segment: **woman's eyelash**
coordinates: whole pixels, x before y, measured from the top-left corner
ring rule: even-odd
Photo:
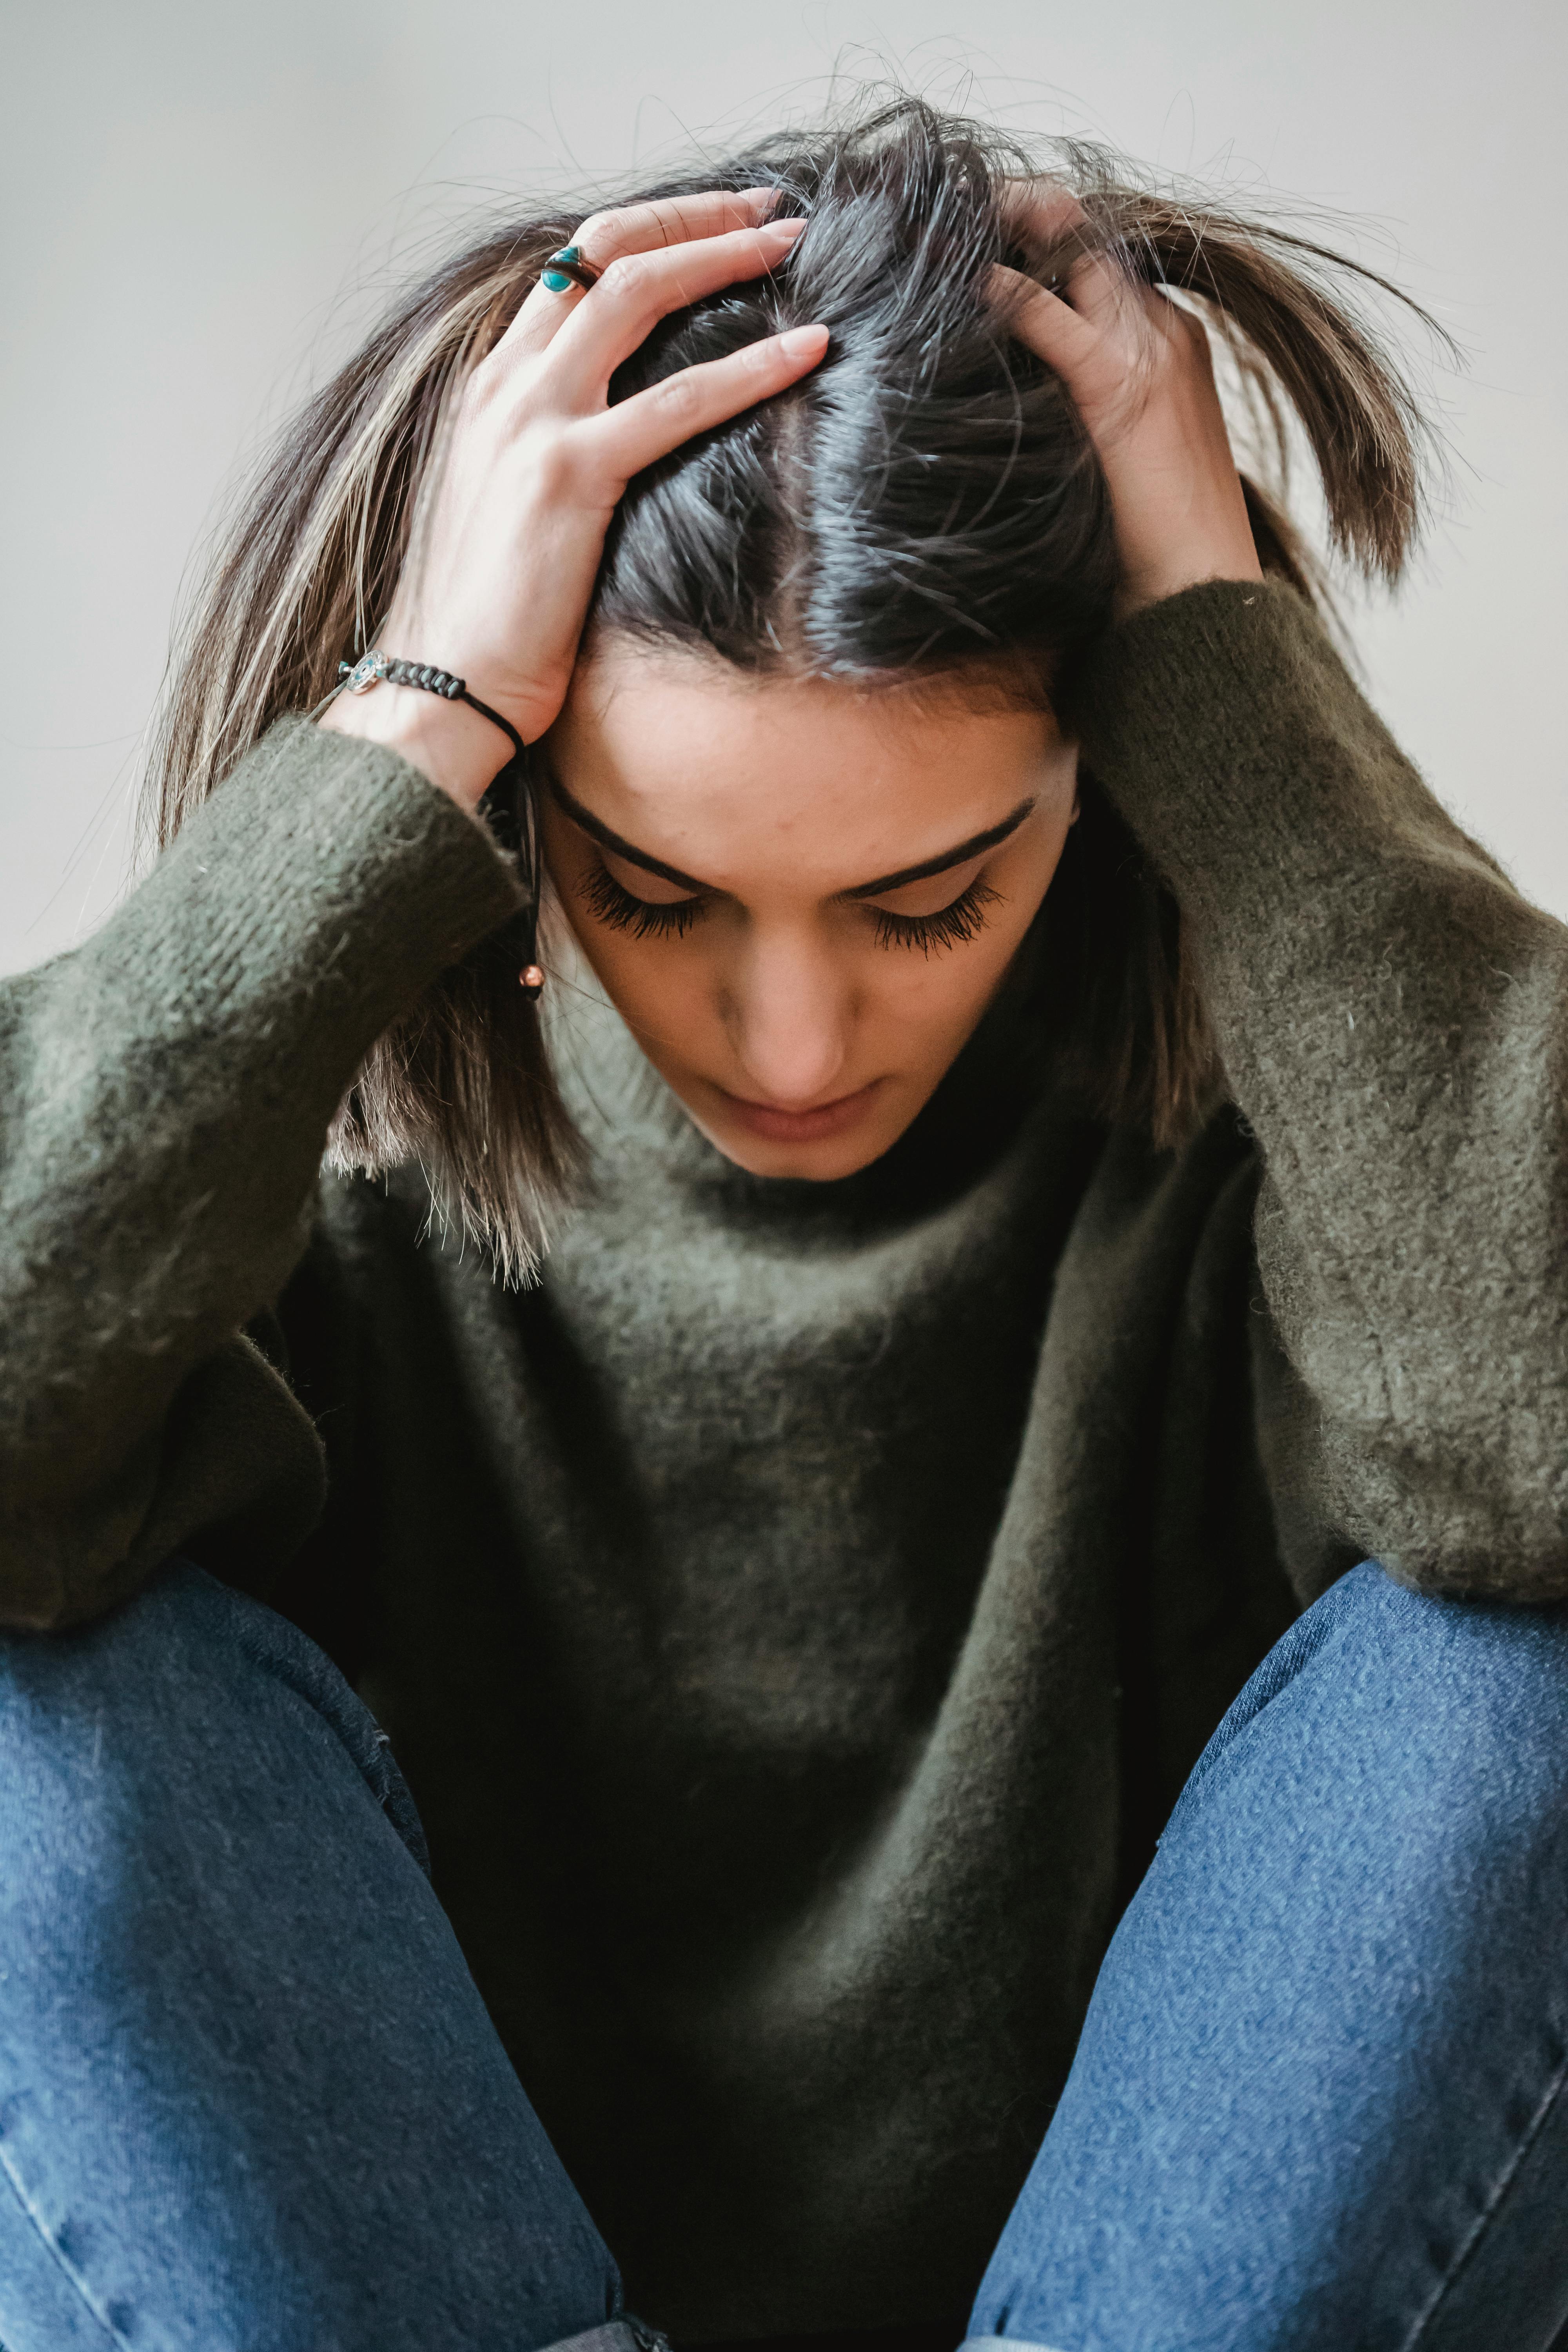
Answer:
[[[880,946],[916,949],[928,957],[934,949],[948,949],[971,941],[985,928],[984,908],[1000,903],[999,894],[977,879],[947,907],[927,916],[907,917],[875,908],[877,943]]]
[[[702,896],[668,902],[651,902],[637,898],[616,881],[602,860],[597,858],[578,885],[581,898],[591,911],[607,925],[628,932],[636,939],[668,936],[681,937],[689,930],[708,902]]]
[[[600,920],[639,940],[656,937],[683,937],[710,903],[704,895],[663,903],[642,900],[620,885],[601,859],[596,859],[577,886],[584,903]],[[915,950],[925,955],[971,941],[985,928],[984,908],[999,903],[999,895],[977,878],[952,904],[927,916],[908,917],[872,908],[878,946]]]

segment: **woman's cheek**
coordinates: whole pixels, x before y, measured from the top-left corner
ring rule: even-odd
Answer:
[[[584,908],[568,907],[574,935],[605,992],[630,1027],[645,1036],[653,1034],[679,1048],[716,1022],[714,979],[708,958],[696,949],[691,936],[640,939],[594,920]]]

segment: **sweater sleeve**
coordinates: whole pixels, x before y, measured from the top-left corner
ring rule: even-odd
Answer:
[[[1181,901],[1234,1092],[1264,1158],[1255,1241],[1277,1371],[1261,1419],[1264,1453],[1286,1517],[1308,1509],[1405,1580],[1431,1590],[1540,1601],[1568,1594],[1568,930],[1523,898],[1438,805],[1363,698],[1314,615],[1289,588],[1211,583],[1148,610],[1114,634],[1098,654],[1085,698],[1085,753]]]
[[[397,756],[292,719],[279,723],[196,816],[116,916],[84,946],[0,988],[0,1622],[62,1626],[108,1606],[194,1535],[224,1529],[247,1567],[286,1554],[306,1532],[321,1503],[322,1457],[310,1423],[243,1325],[278,1293],[303,1248],[326,1127],[365,1049],[435,976],[510,914],[517,886],[481,827]]]

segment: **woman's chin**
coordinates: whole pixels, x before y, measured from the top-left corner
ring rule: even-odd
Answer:
[[[904,1102],[906,1088],[881,1078],[852,1093],[801,1112],[748,1100],[710,1085],[702,1087],[700,1101],[683,1096],[684,1107],[702,1133],[727,1159],[748,1172],[764,1178],[827,1182],[851,1176],[886,1153],[908,1126],[921,1105]]]

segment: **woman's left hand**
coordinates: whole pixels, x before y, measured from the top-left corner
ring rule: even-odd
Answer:
[[[1200,320],[1152,288],[1131,282],[1097,255],[1084,254],[1072,265],[1061,293],[1052,293],[1019,273],[998,268],[996,278],[1015,299],[1012,331],[1063,380],[1092,439],[1110,491],[1120,565],[1119,617],[1206,579],[1258,581],[1262,575],[1214,377],[1207,336]],[[1023,199],[1035,231],[1057,239],[1082,215],[1062,193],[1040,189]]]

